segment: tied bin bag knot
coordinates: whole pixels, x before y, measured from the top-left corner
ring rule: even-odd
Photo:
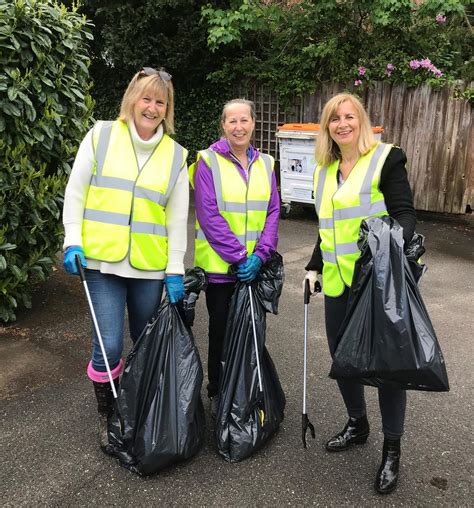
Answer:
[[[426,268],[419,262],[424,250],[422,236],[416,233],[404,252],[402,228],[395,219],[388,216],[369,218],[362,221],[358,244],[362,254],[356,263],[346,315],[341,326],[329,376],[335,379],[353,379],[370,386],[391,386],[395,388],[428,391],[449,391],[449,385],[444,358],[429,316],[417,285]]]
[[[207,282],[204,271],[198,268],[186,271],[184,284],[186,293],[184,300],[176,305],[171,305],[167,297],[163,300],[126,359],[124,372],[120,384],[119,401],[123,426],[122,432],[116,413],[109,420],[109,443],[108,452],[119,459],[121,465],[140,475],[149,475],[179,461],[185,460],[196,454],[203,444],[205,427],[204,411],[200,393],[203,380],[202,365],[190,327],[193,323],[195,304],[200,291],[205,289]]]

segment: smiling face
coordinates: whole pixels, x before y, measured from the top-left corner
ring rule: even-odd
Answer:
[[[143,139],[148,140],[155,134],[158,127],[166,115],[167,104],[166,99],[164,96],[149,90],[145,90],[135,103],[133,110],[133,118],[138,135]]]
[[[350,100],[348,100],[343,102],[329,119],[328,128],[330,136],[339,147],[357,147],[360,133],[360,121],[355,107]]]
[[[255,121],[252,117],[250,108],[247,104],[235,103],[225,107],[225,117],[222,123],[222,128],[225,136],[228,141],[230,146],[233,151],[239,151],[246,150],[249,146],[255,125]]]

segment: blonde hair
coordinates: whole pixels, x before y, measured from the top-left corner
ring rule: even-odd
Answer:
[[[225,134],[224,133],[222,125],[225,121],[226,117],[226,110],[231,106],[235,104],[242,104],[248,106],[250,111],[250,115],[253,121],[257,120],[256,119],[254,102],[243,98],[236,98],[226,102],[223,107],[221,115],[220,128],[221,134]]]
[[[330,164],[341,157],[340,148],[331,137],[329,133],[329,124],[331,119],[339,107],[346,101],[350,101],[354,107],[360,123],[360,133],[358,141],[358,149],[361,155],[368,153],[377,143],[372,130],[369,118],[360,100],[355,96],[349,93],[339,93],[330,99],[325,105],[322,112],[320,124],[320,132],[316,139],[315,159],[319,165],[325,166]]]
[[[133,112],[135,104],[144,93],[154,94],[158,96],[163,96],[166,100],[166,114],[163,120],[164,130],[167,134],[174,134],[174,90],[171,80],[166,81],[161,78],[159,74],[147,75],[142,72],[144,71],[140,71],[134,75],[127,88],[122,99],[119,120],[126,122],[133,119]]]

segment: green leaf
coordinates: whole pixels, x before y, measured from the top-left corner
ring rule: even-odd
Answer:
[[[18,90],[16,88],[12,87],[10,88],[8,88],[8,93],[7,91],[8,98],[10,101],[14,101],[16,98],[18,94]]]
[[[10,243],[5,243],[1,245],[0,246],[0,250],[5,250],[5,251],[17,249],[17,245]]]

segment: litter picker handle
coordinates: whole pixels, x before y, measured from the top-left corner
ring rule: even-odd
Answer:
[[[305,279],[304,290],[304,305],[309,304],[311,294],[310,287],[310,283],[309,279]],[[314,293],[320,293],[322,290],[319,280],[316,280],[316,281],[314,285]]]
[[[250,302],[251,316],[253,333],[255,353],[256,357],[259,386],[259,391],[263,393],[263,388],[261,372],[257,337],[255,321],[255,315],[253,298],[252,293],[252,289],[250,283],[247,284]]]
[[[75,259],[81,281],[84,287],[85,292],[88,302],[91,315],[99,344],[101,350],[110,384],[114,399],[116,401],[118,397],[106,353],[105,348],[97,319],[87,283],[84,272],[81,262],[80,256],[76,253]]]
[[[319,293],[323,290],[322,289],[321,285],[318,279],[315,283],[314,288],[314,293]]]
[[[80,257],[77,253],[75,256],[76,265],[79,273],[79,275],[82,283],[83,281],[83,284],[85,280],[85,276],[83,268]]]
[[[304,305],[309,304],[310,298],[310,284],[309,279],[305,279],[304,290]]]

